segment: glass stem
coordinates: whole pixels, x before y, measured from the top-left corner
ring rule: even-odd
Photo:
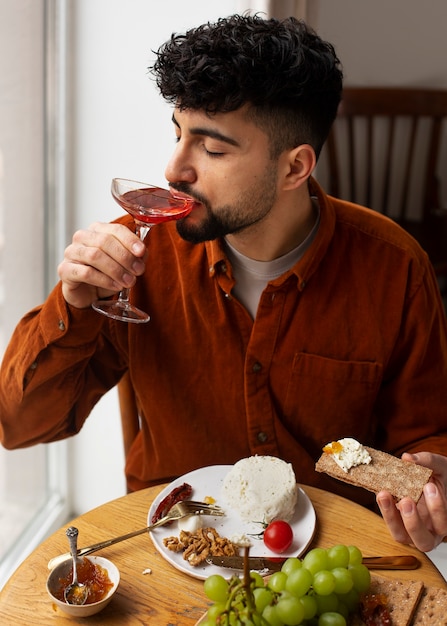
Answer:
[[[136,222],[136,233],[143,242],[147,234],[150,230],[151,229],[151,225],[145,224],[144,225],[140,223]]]
[[[119,293],[118,300],[119,302],[123,302],[125,303],[129,302],[129,298],[130,290],[129,288],[123,288]]]
[[[135,231],[139,237],[141,241],[145,241],[144,240],[147,234],[151,228],[151,225],[144,224],[138,223],[140,222],[135,222],[136,226]],[[123,288],[119,293],[118,300],[119,302],[128,303],[130,302],[130,288]]]

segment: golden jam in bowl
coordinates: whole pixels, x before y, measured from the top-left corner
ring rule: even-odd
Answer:
[[[109,590],[114,586],[108,575],[107,570],[100,565],[92,562],[86,558],[81,558],[78,563],[77,569],[78,577],[78,581],[88,586],[89,592],[85,604],[92,604],[100,601],[108,594]],[[54,592],[54,597],[63,602],[65,589],[72,583],[73,575],[72,567],[66,574],[58,579],[58,585]]]

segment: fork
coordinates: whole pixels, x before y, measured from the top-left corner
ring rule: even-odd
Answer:
[[[172,506],[166,515],[153,524],[127,534],[97,543],[77,550],[77,556],[81,557],[128,539],[143,534],[169,522],[181,519],[188,516],[193,515],[221,516],[225,515],[224,511],[219,506],[197,501],[185,500]],[[71,557],[71,553],[65,553],[50,560],[48,564],[48,569],[52,570],[57,565]]]

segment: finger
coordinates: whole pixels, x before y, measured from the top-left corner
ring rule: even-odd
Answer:
[[[113,280],[119,287],[132,285],[136,276],[141,275],[145,269],[145,259],[133,254],[134,249],[138,255],[142,252],[139,246],[143,246],[143,255],[145,256],[146,250],[143,243],[137,239],[128,241],[132,248],[131,252],[123,243],[122,239],[118,239],[114,234],[101,231],[92,231],[88,230],[75,233],[72,244],[67,247],[64,257],[66,273],[60,277],[77,282],[84,282],[112,289],[117,287],[111,284]],[[98,276],[95,270],[105,275],[110,280],[105,282],[103,278]],[[76,269],[76,265],[82,266]]]
[[[58,273],[61,280],[71,292],[82,286],[89,286],[94,288],[94,294],[98,290],[107,290],[109,293],[102,296],[111,295],[126,286],[131,287],[136,279],[133,275],[121,272],[121,280],[115,280],[108,275],[92,266],[79,263],[75,263],[64,260],[58,267]],[[95,295],[100,295],[99,292]]]
[[[413,545],[423,552],[431,551],[439,542],[435,532],[422,519],[419,513],[416,503],[410,498],[405,497],[398,504],[399,509],[405,529],[409,536]]]
[[[386,491],[380,491],[377,495],[376,500],[383,518],[389,529],[391,536],[398,542],[407,544],[411,543],[411,539],[403,523],[401,514],[398,509],[392,495]]]
[[[446,458],[443,456],[438,454],[427,452],[420,452],[412,454],[405,453],[401,456],[403,460],[415,463],[429,468],[433,470],[434,474],[441,477],[445,480],[447,480],[447,469]]]
[[[105,234],[109,234],[113,236],[134,255],[139,257],[143,257],[146,251],[146,248],[144,244],[136,234],[125,225],[117,223],[105,223],[95,222],[88,227],[87,232],[99,235],[102,233]]]
[[[94,260],[98,263],[109,258],[120,265],[124,269],[134,274],[138,274],[144,272],[144,259],[147,254],[146,248],[143,242],[133,233],[127,228],[118,224],[94,224],[85,231],[78,231],[73,238],[73,245],[77,246],[77,251],[81,256],[80,260],[85,261],[84,254],[87,254],[89,259],[94,267],[98,267]]]
[[[442,488],[436,480],[425,484],[423,492],[423,498],[427,513],[430,519],[430,523],[434,534],[438,536],[442,540],[447,534],[447,503],[445,495]]]

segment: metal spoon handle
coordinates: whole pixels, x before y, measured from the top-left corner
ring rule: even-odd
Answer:
[[[155,523],[138,530],[107,540],[105,540],[77,550],[77,557],[85,556],[91,553],[102,549],[123,541],[148,532],[157,527],[165,524],[166,522],[178,518],[174,518],[168,514],[161,518]],[[66,560],[71,556],[68,552],[51,559],[48,564],[48,569],[52,570],[57,565]]]
[[[147,532],[155,526],[151,525],[133,532],[107,540],[105,540],[77,550],[77,558],[81,557],[123,541]],[[53,569],[57,565],[70,557],[70,553],[65,553],[50,560],[48,564],[48,569]]]
[[[72,584],[77,584],[78,580],[77,579],[77,549],[78,529],[74,527],[69,527],[66,531],[66,535],[68,538],[70,546],[70,553],[72,557],[73,561],[73,577]]]

